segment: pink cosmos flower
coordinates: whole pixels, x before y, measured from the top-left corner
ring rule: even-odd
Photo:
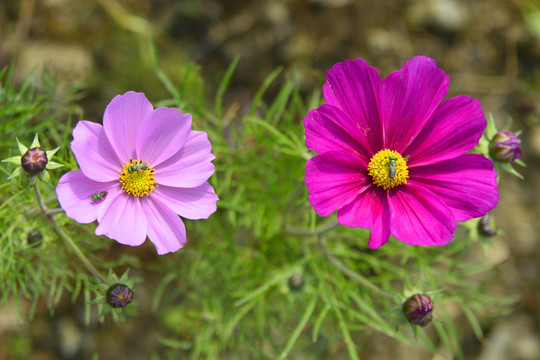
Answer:
[[[69,217],[81,223],[88,223],[98,220],[96,235],[105,235],[123,244],[134,246],[141,245],[147,237],[155,244],[158,254],[173,252],[182,247],[186,241],[185,226],[177,214],[188,219],[207,219],[216,209],[217,196],[207,180],[214,172],[210,143],[205,132],[191,130],[191,115],[174,108],[163,107],[154,109],[143,93],[129,92],[114,98],[106,108],[103,119],[103,125],[87,121],[79,121],[73,132],[72,150],[82,170],[70,172],[62,176],[56,189],[60,204]]]
[[[370,248],[377,248],[385,244],[391,234],[404,243],[422,246],[443,245],[452,240],[458,222],[482,216],[497,205],[498,199],[496,176],[492,162],[482,155],[466,153],[478,143],[486,123],[479,101],[466,96],[459,96],[442,101],[447,92],[449,79],[436,65],[435,60],[422,56],[417,56],[404,64],[401,70],[392,73],[383,81],[376,70],[361,59],[336,64],[326,75],[327,82],[323,86],[323,93],[326,104],[310,111],[304,121],[307,146],[319,154],[307,161],[305,179],[309,192],[309,200],[317,213],[325,217],[337,210],[339,224],[371,229],[369,243]]]

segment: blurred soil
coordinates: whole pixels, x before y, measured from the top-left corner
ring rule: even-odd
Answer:
[[[18,79],[23,79],[36,65],[44,63],[68,81],[81,81],[88,84],[82,102],[86,118],[98,120],[111,96],[129,89],[144,90],[152,100],[168,96],[154,74],[151,61],[145,54],[149,47],[144,33],[151,30],[156,37],[157,51],[164,68],[171,74],[179,67],[178,59],[194,59],[206,84],[204,91],[211,95],[228,65],[237,55],[241,58],[225,100],[245,105],[267,75],[281,65],[286,78],[293,79],[306,95],[322,84],[322,73],[335,63],[346,59],[362,57],[385,76],[417,53],[433,57],[451,78],[449,95],[466,94],[481,100],[485,112],[493,114],[499,126],[513,118],[512,130],[522,129],[523,159],[529,166],[520,169],[525,181],[503,173],[500,189],[500,203],[494,212],[503,234],[495,237],[487,259],[499,265],[495,286],[504,294],[515,294],[521,299],[512,313],[483,322],[486,338],[480,344],[463,318],[456,318],[467,360],[540,359],[540,273],[539,269],[540,191],[540,21],[532,16],[540,8],[537,1],[449,0],[309,0],[258,1],[174,0],[1,0],[0,5],[0,68],[16,58]],[[0,358],[7,358],[6,347],[33,343],[37,349],[31,359],[83,359],[97,345],[115,348],[113,342],[139,342],[141,351],[110,358],[146,359],[158,345],[131,318],[123,325],[109,325],[107,330],[94,323],[89,330],[82,325],[81,314],[67,302],[52,318],[43,307],[32,324],[21,326],[8,309],[0,315]],[[372,359],[420,359],[428,357],[392,342],[391,347],[382,336],[369,346],[373,351]],[[160,327],[151,316],[141,311],[140,321],[148,320],[147,327]]]

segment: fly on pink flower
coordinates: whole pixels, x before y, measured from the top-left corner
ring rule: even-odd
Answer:
[[[371,229],[369,243],[370,248],[377,248],[386,243],[390,235],[407,244],[422,246],[444,245],[451,241],[458,222],[485,215],[498,203],[497,175],[490,160],[481,155],[468,153],[478,142],[486,125],[480,102],[467,96],[458,96],[443,101],[448,89],[449,79],[433,60],[424,56],[416,56],[382,81],[376,69],[361,59],[351,60],[336,64],[327,72],[323,92],[326,104],[310,111],[304,121],[307,146],[319,154],[307,161],[305,179],[309,192],[309,200],[317,213],[326,217],[336,210],[339,224]]]
[[[81,223],[88,223],[98,220],[96,235],[105,235],[123,244],[134,246],[141,245],[147,237],[153,242],[159,254],[177,251],[186,243],[186,228],[179,216],[190,219],[206,219],[215,211],[218,198],[207,180],[214,173],[213,156],[211,152],[211,145],[205,132],[191,130],[191,115],[174,108],[163,107],[154,109],[143,93],[129,92],[114,98],[106,108],[102,125],[88,121],[79,121],[73,132],[72,150],[82,170],[70,172],[62,176],[56,189],[60,204],[69,217]]]

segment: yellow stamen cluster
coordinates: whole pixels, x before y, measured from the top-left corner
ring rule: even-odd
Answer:
[[[398,152],[387,149],[383,149],[374,155],[370,160],[368,167],[369,174],[372,178],[374,184],[386,190],[388,190],[403,184],[407,184],[408,174],[408,169],[406,161]],[[392,178],[390,175],[390,166],[391,168],[390,160],[391,156],[395,158],[395,174]]]
[[[150,194],[157,185],[154,177],[155,169],[151,167],[145,162],[141,160],[133,160],[131,158],[129,163],[125,164],[120,176],[120,181],[122,188],[127,193],[138,197],[147,196]]]

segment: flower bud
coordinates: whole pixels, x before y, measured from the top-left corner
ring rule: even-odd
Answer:
[[[490,237],[495,236],[497,233],[497,227],[495,218],[491,215],[487,214],[481,218],[478,224],[478,229],[479,233],[485,236]]]
[[[34,231],[29,231],[27,234],[27,243],[28,245],[37,247],[41,246],[43,236],[40,231],[32,230]]]
[[[297,272],[295,272],[289,277],[288,282],[288,283],[290,290],[295,291],[301,291],[304,285],[304,278],[302,274]]]
[[[512,132],[508,131],[499,131],[493,138],[490,143],[489,149],[490,153],[493,159],[505,163],[510,163],[521,157],[521,150],[520,148],[521,142],[517,135]]]
[[[414,325],[426,326],[432,319],[433,315],[432,316],[433,305],[431,300],[429,296],[419,294],[415,294],[406,300],[404,304],[402,309],[404,314],[409,322]]]
[[[133,301],[133,292],[127,285],[116,283],[110,287],[107,291],[107,297],[106,295],[107,302],[111,307],[116,308],[126,307],[127,305]]]
[[[34,175],[44,170],[48,162],[47,154],[46,151],[39,147],[35,147],[28,150],[21,158],[21,164],[24,170],[29,174]]]

